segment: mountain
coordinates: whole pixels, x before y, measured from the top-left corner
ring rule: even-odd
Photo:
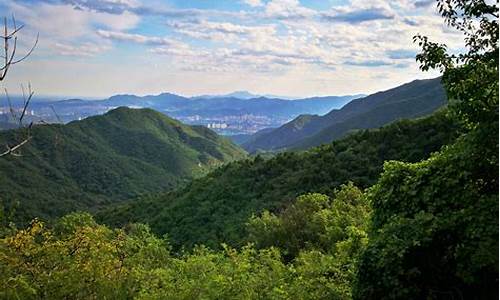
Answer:
[[[151,108],[188,124],[197,125],[224,124],[224,126],[214,126],[219,133],[228,134],[249,134],[264,128],[280,126],[301,114],[324,114],[333,109],[340,108],[353,99],[358,95],[318,97],[294,100],[289,100],[251,95],[238,92],[236,94],[205,98],[189,98],[169,93],[164,93],[157,95],[140,96],[123,94],[113,96],[107,99],[99,100],[90,100],[72,99],[56,101],[35,101],[30,104],[30,109],[37,118],[49,122],[66,122],[104,113],[120,106],[125,106],[133,108]],[[15,104],[18,108],[23,104],[18,100]]]
[[[19,125],[13,122],[4,121],[0,119],[0,130],[5,130],[14,129]]]
[[[81,121],[75,121],[65,125],[56,124],[35,126],[32,130],[33,139],[21,150],[22,157],[7,156],[0,159],[0,196],[11,203],[19,200],[20,206],[15,210],[20,220],[27,220],[35,216],[45,218],[56,216],[78,209],[86,210],[117,202],[146,193],[158,192],[171,189],[192,179],[205,174],[211,169],[227,162],[246,157],[243,150],[205,127],[199,126],[188,126],[150,109],[131,109],[122,107],[111,111],[101,116],[90,117]],[[0,131],[0,141],[2,145],[19,139],[20,130]]]
[[[283,152],[269,159],[264,159],[260,156],[250,159],[233,162],[211,172],[205,177],[196,179],[186,186],[171,192],[142,198],[101,211],[98,215],[102,221],[112,225],[121,225],[131,222],[147,222],[157,234],[167,233],[171,242],[178,247],[182,245],[188,247],[201,243],[216,248],[222,241],[231,245],[242,245],[245,223],[252,214],[257,214],[263,210],[280,211],[299,195],[311,192],[316,192],[331,195],[334,189],[349,181],[362,188],[370,187],[378,178],[386,160],[396,160],[417,162],[454,140],[459,132],[458,126],[446,115],[446,111],[441,111],[429,117],[416,120],[404,120],[396,122],[380,129],[363,130],[327,145],[321,146],[305,152]]]
[[[203,95],[192,97],[190,98],[193,99],[204,99],[223,98],[229,98],[248,99],[257,98],[263,96],[261,95],[253,94],[247,91],[236,91],[228,94],[218,95]]]
[[[70,99],[51,103],[55,107],[61,109],[74,109],[80,107],[84,108],[92,107],[100,109],[123,106],[152,108],[162,112],[167,112],[175,116],[187,116],[196,114],[202,116],[213,116],[222,115],[230,113],[237,114],[251,114],[271,116],[275,114],[286,117],[303,113],[309,113],[316,112],[320,114],[328,112],[332,107],[337,108],[341,107],[357,96],[335,96],[308,98],[296,100],[287,100],[275,98],[268,98],[262,97],[247,99],[242,99],[235,97],[220,97],[204,99],[198,98],[191,99],[168,93],[164,93],[159,95],[141,97],[133,95],[116,95],[104,100],[92,101]],[[67,113],[65,110],[61,113]]]
[[[376,128],[402,118],[413,118],[427,115],[446,104],[446,96],[439,78],[427,80],[417,80],[389,90],[373,94],[363,98],[353,100],[340,109],[334,109],[324,116],[312,115],[302,115],[276,129],[265,134],[258,134],[253,138],[249,139],[241,145],[249,152],[290,149],[304,149],[326,143],[342,137],[352,130]]]
[[[241,145],[254,139],[258,138],[258,137],[274,130],[274,128],[265,128],[261,130],[254,134],[246,134],[232,135],[228,136],[229,139],[233,141],[233,143],[238,144],[236,145]]]
[[[297,97],[280,96],[269,94],[254,94],[247,91],[236,91],[228,94],[218,95],[203,95],[199,96],[191,97],[191,99],[200,99],[221,98],[228,98],[249,99],[258,98],[262,97],[269,98],[275,98],[287,100],[292,100],[301,99]]]

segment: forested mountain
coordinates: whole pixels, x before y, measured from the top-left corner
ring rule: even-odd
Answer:
[[[251,215],[266,209],[277,211],[285,207],[297,196],[309,192],[323,193],[330,195],[334,189],[350,180],[360,187],[367,187],[376,182],[385,160],[400,160],[410,162],[416,162],[428,157],[431,152],[437,151],[444,145],[452,142],[458,133],[458,126],[442,111],[430,117],[416,120],[403,120],[376,130],[363,130],[331,144],[319,147],[306,152],[288,152],[282,153],[271,159],[265,160],[259,156],[225,165],[202,178],[195,180],[184,188],[170,193],[142,198],[100,213],[102,221],[114,225],[121,225],[130,222],[144,222],[150,224],[155,232],[168,235],[174,245],[190,247],[199,242],[216,248],[223,242],[233,245],[241,245],[244,241],[244,224]]]
[[[205,128],[187,126],[149,110],[118,109],[106,115],[63,126],[36,126],[30,144],[19,143],[30,126],[4,133],[1,141],[15,146],[1,155],[0,200],[0,299],[315,299],[344,299],[367,300],[392,299],[499,299],[499,263],[499,100],[498,1],[437,0],[438,10],[449,27],[464,34],[464,48],[435,42],[418,34],[413,40],[422,48],[416,59],[423,71],[437,69],[443,73],[442,83],[451,104],[427,116],[411,120],[398,120],[379,129],[361,129],[333,142],[304,151],[270,153],[228,163],[174,190],[110,205],[94,217],[89,212],[74,212],[48,222],[35,218],[21,227],[12,221],[11,210],[4,206],[11,193],[32,190],[35,198],[43,191],[41,203],[27,197],[22,205],[37,204],[37,216],[67,206],[64,189],[85,187],[94,193],[82,193],[81,208],[97,208],[98,193],[109,192],[119,199],[132,181],[143,179],[131,191],[140,191],[139,184],[176,184],[171,178],[192,177],[226,161],[245,156],[240,149]],[[377,96],[386,112],[399,112],[401,108],[391,95]],[[360,127],[371,116],[361,100],[353,123]],[[298,131],[316,122],[318,117],[304,116],[294,124]],[[5,46],[22,26],[9,33],[5,24]],[[163,176],[162,170],[169,173],[159,182],[155,176]],[[427,94],[424,81],[419,95]],[[354,22],[353,12],[343,18]],[[9,65],[7,58],[2,79]],[[22,145],[21,152],[11,150]],[[395,109],[386,108],[393,102]]]
[[[8,156],[0,160],[0,195],[11,204],[17,201],[21,205],[15,209],[19,220],[26,220],[35,216],[39,217],[60,216],[65,213],[79,209],[92,209],[102,205],[120,201],[146,193],[168,190],[195,177],[205,174],[209,170],[226,162],[245,157],[245,151],[205,127],[199,126],[187,126],[162,114],[149,109],[136,110],[122,107],[111,111],[104,115],[73,122],[66,125],[41,125],[33,127],[31,134],[33,138],[21,150],[21,157]],[[20,129],[0,132],[0,144],[13,143],[20,138]]]
[[[427,80],[417,80],[389,90],[373,94],[363,98],[354,100],[340,109],[335,109],[323,116],[311,115],[303,115],[276,129],[265,133],[259,132],[242,144],[243,148],[250,152],[261,150],[306,149],[310,147],[330,142],[343,136],[352,130],[360,129],[377,128],[396,120],[406,118],[413,118],[430,114],[446,103],[446,95],[440,82],[441,78]]]

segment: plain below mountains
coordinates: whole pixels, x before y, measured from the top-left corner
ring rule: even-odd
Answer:
[[[353,100],[340,109],[334,109],[324,116],[312,115],[302,115],[278,128],[271,130],[267,129],[248,137],[240,136],[234,141],[242,143],[242,147],[250,153],[261,151],[277,151],[289,149],[304,149],[330,142],[344,136],[354,130],[373,128],[377,128],[399,119],[412,118],[428,115],[446,104],[446,95],[441,83],[441,78],[426,80],[417,80],[389,90],[373,94],[363,98]]]
[[[76,210],[90,210],[143,194],[168,190],[206,173],[213,168],[230,161],[244,158],[247,154],[233,143],[202,126],[188,126],[150,109],[131,109],[122,107],[111,111],[104,115],[92,117],[64,125],[56,124],[35,126],[32,130],[32,140],[21,149],[21,157],[5,156],[0,161],[0,193],[5,209],[10,210],[16,201],[20,204],[14,209],[18,220],[28,220],[35,216],[43,218],[57,216]],[[13,144],[23,138],[21,129],[0,132],[0,145]]]

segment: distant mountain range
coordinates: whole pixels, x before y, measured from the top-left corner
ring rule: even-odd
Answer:
[[[259,94],[254,94],[247,91],[236,91],[228,94],[218,95],[204,95],[192,97],[190,98],[195,99],[202,99],[223,98],[228,98],[249,99],[258,98],[262,97],[269,98],[281,99],[290,100],[301,99],[297,97],[280,96],[268,94],[261,95]]]
[[[250,136],[238,136],[235,141],[242,143],[242,147],[250,152],[263,151],[273,151],[289,149],[304,149],[330,142],[341,137],[354,130],[373,128],[377,128],[399,119],[408,118],[413,118],[429,114],[446,104],[446,95],[439,78],[427,80],[417,80],[389,90],[373,94],[363,98],[356,99],[339,109],[334,109],[324,116],[314,115],[302,115],[274,130],[265,129]]]
[[[157,95],[142,96],[128,95],[116,95],[104,100],[93,100],[71,99],[56,101],[35,101],[30,104],[26,121],[67,122],[101,114],[120,106],[125,106],[133,108],[151,108],[188,124],[203,125],[213,129],[219,133],[229,135],[234,134],[253,133],[259,130],[270,127],[278,127],[301,114],[327,114],[330,110],[339,108],[361,95],[317,97],[293,100],[266,97],[254,95],[247,92],[236,92],[228,95],[216,96],[205,96],[188,98],[169,93],[164,93]],[[22,99],[13,99],[14,106],[18,108],[22,107]],[[8,107],[0,107],[0,117],[8,112]]]
[[[101,116],[96,116],[64,125],[56,124],[35,126],[32,130],[33,139],[21,149],[22,157],[7,156],[0,159],[0,193],[3,199],[11,203],[19,201],[20,205],[16,210],[16,214],[20,220],[29,220],[35,216],[46,218],[57,216],[76,210],[90,210],[140,195],[168,190],[204,174],[215,167],[227,162],[245,157],[246,153],[228,140],[202,126],[188,126],[150,109],[131,109],[123,107],[111,111]],[[13,144],[18,138],[19,129],[0,132],[0,145]]]

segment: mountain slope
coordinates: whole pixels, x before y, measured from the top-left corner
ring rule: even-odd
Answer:
[[[208,129],[200,126],[188,126],[149,109],[136,110],[127,108],[118,108],[102,116],[97,116],[63,125],[46,125],[36,126],[33,130],[33,139],[22,150],[22,157],[7,156],[0,160],[0,194],[6,202],[19,201],[20,207],[16,209],[19,220],[26,220],[34,216],[43,217],[57,216],[76,209],[90,209],[147,193],[168,190],[194,177],[201,176],[214,167],[225,162],[245,157],[244,151]],[[18,130],[0,132],[0,140],[2,144],[15,140]]]
[[[417,80],[383,92],[379,92],[360,99],[353,100],[340,109],[333,110],[324,116],[300,116],[288,123],[268,133],[249,140],[241,145],[249,152],[261,150],[303,149],[332,141],[341,137],[351,130],[360,129],[376,128],[402,118],[412,118],[429,114],[445,104],[446,100],[445,93],[440,83],[440,78],[428,80]]]
[[[101,220],[113,225],[120,225],[134,221],[149,223],[158,234],[167,233],[172,243],[177,246],[183,245],[187,247],[200,243],[215,247],[222,241],[234,245],[239,244],[244,236],[244,224],[252,214],[268,209],[273,211],[280,210],[299,195],[310,192],[316,192],[329,194],[341,184],[351,181],[363,188],[371,185],[377,180],[385,160],[398,160],[415,162],[428,157],[430,153],[439,150],[441,146],[450,143],[457,136],[458,128],[442,111],[425,119],[399,121],[379,130],[369,130],[361,131],[331,144],[318,147],[306,152],[283,152],[268,160],[264,160],[259,155],[255,158],[231,163],[210,173],[206,176],[195,180],[185,187],[170,193],[147,197],[112,208],[99,213]]]

